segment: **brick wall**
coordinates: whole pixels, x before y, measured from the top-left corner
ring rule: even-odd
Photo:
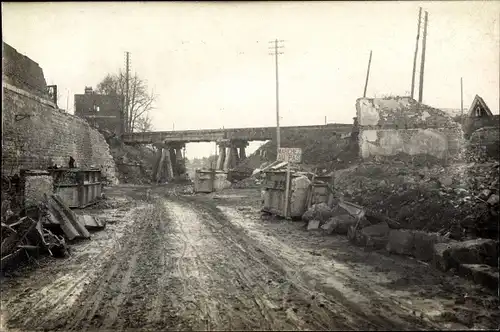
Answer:
[[[109,151],[109,147],[104,138],[97,130],[93,129],[82,119],[55,108],[53,104],[28,92],[4,83],[3,88],[2,143],[2,173],[10,175],[18,173],[20,169],[45,169],[50,166],[56,164],[67,167],[70,155],[75,158],[77,167],[99,167],[107,178],[116,183],[115,166],[113,159]]]

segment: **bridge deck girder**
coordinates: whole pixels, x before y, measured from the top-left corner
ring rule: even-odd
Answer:
[[[219,129],[197,130],[173,131],[163,131],[139,133],[130,133],[124,134],[122,138],[125,143],[148,144],[174,142],[213,142],[225,139],[231,140],[254,141],[263,141],[273,139],[276,135],[276,127],[260,127],[258,128],[241,128]],[[280,130],[282,136],[296,132],[324,130],[330,132],[349,132],[352,128],[352,124],[328,124],[330,125],[312,126],[303,126],[281,127]]]

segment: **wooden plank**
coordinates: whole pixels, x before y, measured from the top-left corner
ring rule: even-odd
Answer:
[[[76,230],[79,233],[80,237],[86,238],[90,238],[90,234],[83,224],[81,224],[76,216],[76,214],[72,211],[70,209],[61,199],[58,195],[51,195],[51,196],[59,205],[59,207],[62,212],[67,218]]]
[[[72,240],[78,237],[79,235],[78,231],[77,231],[69,220],[65,215],[61,209],[56,201],[51,197],[50,198],[48,203],[49,210],[55,217],[59,222],[61,228],[66,236],[69,240]]]

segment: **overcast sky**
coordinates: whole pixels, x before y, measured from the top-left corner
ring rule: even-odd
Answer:
[[[95,86],[108,73],[114,73],[125,66],[125,51],[131,52],[131,69],[145,79],[158,96],[156,108],[152,113],[155,130],[188,129],[264,126],[275,126],[275,62],[268,49],[270,40],[283,39],[284,54],[279,56],[281,125],[323,124],[326,115],[328,122],[352,123],[356,99],[362,96],[369,54],[372,49],[373,55],[367,96],[409,95],[419,6],[429,13],[423,102],[432,106],[444,108],[460,108],[460,76],[464,81],[464,107],[468,107],[476,94],[481,95],[495,114],[499,108],[499,33],[500,1],[420,2],[239,2],[75,3],[2,3],[2,29],[4,41],[38,63],[43,69],[48,84],[57,84],[60,94],[59,106],[64,109],[69,96],[69,112],[73,112],[74,94],[84,93],[84,86]],[[188,157],[207,155],[214,150],[213,143],[188,145]]]

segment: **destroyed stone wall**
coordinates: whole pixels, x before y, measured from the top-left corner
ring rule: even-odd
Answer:
[[[421,104],[408,97],[392,97],[388,98],[361,98],[357,100],[356,106],[360,129],[359,139],[360,155],[364,160],[373,157],[390,157],[402,154],[413,156],[418,155],[426,155],[441,159],[451,158],[456,159],[462,158],[462,152],[464,145],[464,139],[462,130],[459,124],[443,111]]]
[[[12,175],[19,173],[20,169],[44,169],[55,164],[67,168],[70,155],[75,158],[77,167],[97,167],[101,169],[105,177],[113,183],[117,182],[115,175],[115,164],[109,151],[109,147],[104,138],[97,130],[91,128],[86,121],[59,109],[55,108],[53,104],[26,91],[3,83],[2,142],[2,172],[7,175]]]
[[[34,94],[41,97],[47,97],[47,87],[42,68],[35,62],[29,58],[17,52],[18,51],[3,41],[2,58],[3,65],[2,72],[2,80],[19,88],[29,91]]]

